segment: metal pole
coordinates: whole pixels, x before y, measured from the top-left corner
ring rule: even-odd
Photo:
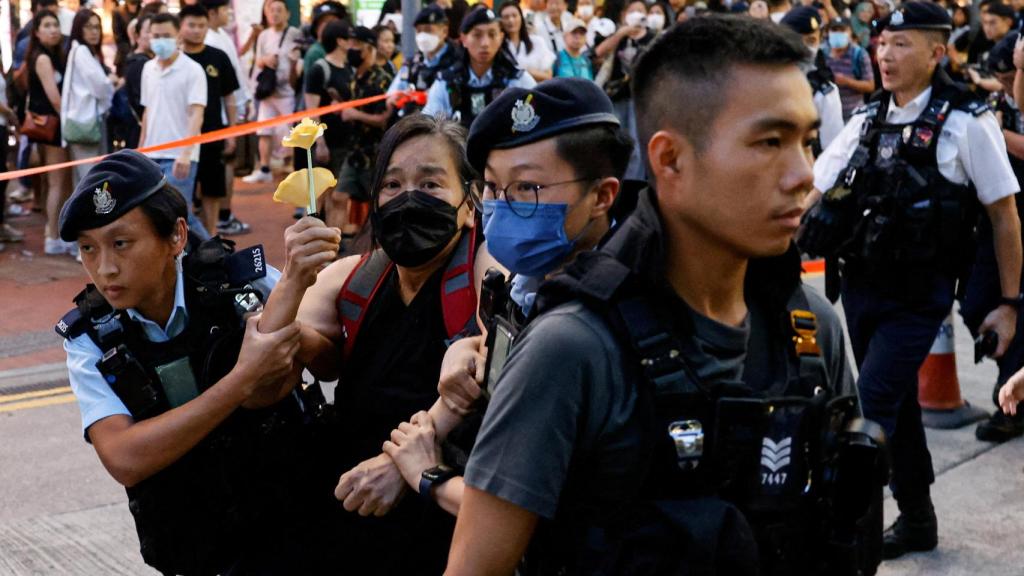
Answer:
[[[414,20],[420,8],[420,0],[401,0],[402,24],[402,50],[405,62],[410,62],[415,55],[416,51]]]

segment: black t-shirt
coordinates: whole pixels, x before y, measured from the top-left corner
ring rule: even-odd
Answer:
[[[352,100],[355,92],[355,71],[349,66],[339,67],[332,64],[325,57],[314,62],[306,74],[305,94],[318,95],[320,99],[319,107],[332,103]],[[321,116],[321,120],[328,127],[324,134],[324,138],[329,148],[344,148],[350,146],[350,140],[348,136],[352,129],[341,120],[340,114],[335,113]]]
[[[140,119],[143,116],[144,108],[141,103],[141,90],[142,74],[144,66],[150,59],[147,54],[133,53],[126,58],[124,63],[123,70],[125,82],[125,86],[128,92],[130,104]]]
[[[239,88],[239,82],[229,58],[225,52],[210,46],[205,46],[201,51],[194,53],[184,52],[203,68],[207,79],[208,102],[204,110],[204,117],[202,127],[203,133],[225,127],[222,114],[222,99],[231,94]]]

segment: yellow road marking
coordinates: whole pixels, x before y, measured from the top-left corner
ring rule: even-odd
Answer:
[[[21,400],[40,397],[49,396],[71,392],[70,386],[65,386],[44,390],[27,392],[8,395],[0,395],[0,404]]]
[[[75,401],[75,396],[69,393],[61,395],[4,404],[0,405],[0,412],[7,412],[40,407],[70,403]]]

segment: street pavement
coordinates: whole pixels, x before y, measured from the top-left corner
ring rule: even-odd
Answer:
[[[143,564],[138,553],[138,542],[123,490],[106,474],[90,445],[83,441],[78,410],[68,387],[60,341],[52,328],[87,280],[82,267],[68,256],[45,256],[42,252],[42,217],[38,214],[12,219],[12,223],[28,233],[26,242],[7,246],[0,254],[0,563],[0,575],[126,575],[157,574]],[[933,553],[911,555],[882,565],[880,575],[1024,575],[1024,547],[1019,536],[1024,533],[1024,439],[996,446],[975,440],[972,425],[958,430],[928,430],[937,477],[933,492],[940,524],[940,548]],[[254,227],[251,234],[234,238],[241,247],[262,242],[272,265],[283,266],[283,229],[291,223],[291,208],[271,202],[272,185],[246,185],[236,180],[235,213]],[[991,411],[990,394],[996,371],[992,362],[973,365],[971,338],[958,319],[955,334],[959,378],[964,397],[975,405]],[[887,497],[886,519],[895,518],[895,503]],[[807,281],[821,289],[821,277],[807,277]]]

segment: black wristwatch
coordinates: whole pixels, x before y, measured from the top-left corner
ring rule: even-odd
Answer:
[[[1001,297],[999,301],[999,305],[1005,305],[1010,306],[1018,310],[1024,305],[1024,292],[1014,297]]]
[[[459,474],[454,468],[441,464],[441,465],[430,468],[422,472],[419,487],[419,493],[420,497],[429,502],[435,502],[431,493],[431,489],[442,484],[457,475]]]

